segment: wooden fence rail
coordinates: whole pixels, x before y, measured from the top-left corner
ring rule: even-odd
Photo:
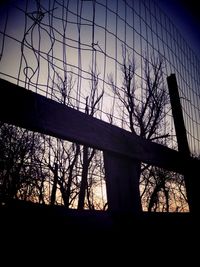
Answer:
[[[116,173],[115,166],[121,166],[121,171],[117,175],[118,179],[123,180],[119,183],[123,184],[124,175],[128,172],[134,173],[132,165],[138,166],[139,162],[143,162],[149,164],[164,168],[164,169],[180,173],[185,175],[189,171],[197,172],[199,169],[199,161],[183,154],[179,152],[158,144],[151,142],[120,128],[90,116],[47,98],[4,80],[0,79],[0,121],[16,125],[27,129],[70,141],[96,148],[104,151],[104,156],[106,163],[106,173],[109,177]],[[124,209],[129,200],[133,203],[132,195],[136,196],[135,201],[137,208],[134,203],[128,210],[133,209],[136,211],[141,211],[141,206],[138,202],[138,196],[139,192],[137,186],[133,186],[133,190],[126,194],[126,191],[123,195],[127,200],[118,205],[113,204],[111,208],[116,209]],[[111,188],[110,195],[110,203],[117,203],[116,191],[114,194]],[[129,190],[126,187],[125,191]]]

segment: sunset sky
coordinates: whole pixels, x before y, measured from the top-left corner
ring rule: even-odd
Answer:
[[[193,9],[188,8],[189,1],[169,0],[156,0],[167,17],[155,6],[153,1],[135,1],[127,0],[126,8],[123,1],[104,0],[95,2],[95,12],[93,8],[93,1],[40,1],[45,16],[40,17],[37,12],[36,1],[27,1],[27,16],[25,16],[26,1],[11,1],[1,2],[0,27],[0,45],[3,49],[0,68],[0,72],[7,75],[6,79],[13,81],[13,77],[26,82],[29,89],[39,90],[44,93],[49,94],[52,86],[52,81],[55,77],[55,72],[63,78],[67,72],[74,75],[74,98],[78,98],[78,102],[84,107],[85,101],[91,90],[91,71],[99,74],[99,94],[104,89],[104,102],[101,106],[101,111],[105,114],[119,116],[114,94],[109,85],[108,75],[112,75],[115,87],[122,88],[122,76],[120,69],[123,63],[122,52],[122,47],[125,46],[130,55],[133,55],[136,66],[136,85],[139,92],[144,86],[143,80],[144,58],[147,54],[160,55],[165,58],[165,78],[173,72],[176,73],[181,89],[181,97],[187,114],[186,122],[190,135],[198,140],[199,120],[200,120],[198,83],[196,57],[188,48],[187,43],[199,57],[200,53],[199,36],[200,38],[199,22]],[[5,17],[9,2],[11,6],[6,31],[5,43],[1,42],[5,25]],[[41,19],[41,28],[35,21],[36,17]],[[197,122],[194,127],[190,118]],[[192,150],[195,149],[196,140],[192,145]],[[188,106],[188,99],[192,105]],[[51,29],[51,23],[55,29]],[[23,46],[20,45],[23,39]],[[108,118],[104,114],[104,119]],[[18,6],[17,10],[14,5]],[[62,4],[64,2],[64,10]],[[49,8],[50,12],[46,12]]]
[[[63,104],[136,134],[142,137],[169,147],[178,150],[171,104],[168,98],[167,78],[172,74],[176,76],[190,151],[196,156],[200,154],[200,99],[199,89],[200,79],[199,70],[200,48],[200,22],[194,8],[189,8],[189,1],[171,0],[105,0],[44,0],[38,1],[24,0],[2,1],[0,7],[0,78],[9,81],[27,89],[35,92],[60,103],[59,107]],[[151,125],[151,120],[154,116],[155,107],[161,110],[161,119]],[[161,95],[165,100],[160,108],[158,101]],[[62,123],[66,123],[60,114]],[[153,135],[148,135],[148,128]]]

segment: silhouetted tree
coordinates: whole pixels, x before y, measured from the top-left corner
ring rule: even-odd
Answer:
[[[46,160],[46,166],[50,169],[51,173],[52,186],[51,191],[51,203],[52,205],[56,203],[56,196],[59,188],[62,199],[64,203],[65,207],[69,208],[78,194],[78,186],[74,180],[75,180],[78,174],[77,171],[78,163],[80,155],[80,145],[76,144],[60,139],[50,137],[46,137],[47,148],[49,155]],[[62,104],[71,107],[76,108],[76,103],[73,96],[73,89],[75,82],[73,79],[72,74],[67,73],[64,69],[63,73],[59,73],[55,68],[53,64],[51,64],[53,69],[52,90],[52,97]]]
[[[87,192],[87,207],[90,209],[94,207],[90,200],[90,195],[92,191],[89,190],[88,183],[88,176],[92,167],[95,163],[93,163],[93,159],[96,153],[96,149],[92,149],[86,146],[81,146],[77,144],[70,144],[69,142],[57,139],[56,143],[54,139],[50,138],[49,146],[51,149],[51,156],[48,161],[48,166],[52,173],[53,184],[51,194],[51,200],[52,204],[55,203],[56,188],[59,187],[65,207],[69,207],[78,195],[78,209],[83,209],[85,204],[85,197]],[[58,101],[63,104],[74,108],[78,108],[73,96],[73,88],[75,84],[71,74],[69,74],[64,70],[62,75],[56,71],[54,67],[54,76],[52,90],[52,96]],[[99,108],[99,103],[103,96],[103,92],[99,93],[98,88],[98,74],[91,72],[91,77],[90,94],[86,97],[85,104],[85,113],[90,116],[94,116]],[[89,180],[94,182],[94,178]],[[93,186],[90,182],[90,188]],[[57,172],[56,168],[57,165]]]
[[[11,199],[15,198],[16,199],[20,198],[20,199],[44,202],[42,194],[42,185],[46,177],[46,174],[38,163],[42,157],[43,153],[43,141],[40,135],[35,133],[32,133],[24,129],[3,123],[0,129],[0,163],[0,181],[1,179],[0,188],[1,200]]]
[[[83,146],[82,168],[81,180],[79,197],[78,202],[78,209],[83,209],[84,207],[85,198],[86,192],[87,190],[87,196],[89,208],[91,208],[91,205],[89,200],[88,181],[88,174],[92,160],[93,159],[96,152],[96,150],[92,149],[87,146]],[[92,71],[91,72],[91,91],[90,95],[86,97],[85,109],[85,113],[88,115],[93,117],[98,110],[99,108],[99,103],[101,99],[103,96],[103,90],[98,96],[98,74]]]
[[[165,113],[166,108],[169,103],[169,99],[163,76],[163,59],[159,57],[144,58],[144,64],[142,82],[139,87],[136,72],[135,58],[128,53],[127,49],[122,46],[122,51],[123,63],[121,68],[122,80],[122,88],[117,88],[111,75],[109,79],[112,89],[115,93],[119,101],[120,113],[125,115],[125,120],[128,121],[127,126],[131,132],[149,140],[158,142],[163,144],[167,142],[169,134],[165,132],[167,120],[165,120],[166,112]],[[140,183],[141,200],[143,205],[143,208],[149,211],[154,211],[158,210],[161,199],[166,203],[163,206],[165,211],[169,211],[170,199],[170,182],[176,183],[181,180],[176,178],[175,174],[171,174],[168,172],[152,166],[142,163],[139,169]]]

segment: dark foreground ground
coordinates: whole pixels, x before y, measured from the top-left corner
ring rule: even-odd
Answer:
[[[0,266],[18,266],[22,265],[31,266],[98,266],[144,266],[148,265],[155,266],[199,266],[200,246],[199,238],[200,228],[199,219],[188,213],[186,214],[173,213],[169,214],[151,213],[152,214],[145,213],[138,215],[97,211],[87,211],[67,210],[62,207],[53,207],[35,204],[19,201],[14,201],[0,207],[1,252],[1,257],[2,261],[7,263]],[[10,265],[13,260],[15,264]]]

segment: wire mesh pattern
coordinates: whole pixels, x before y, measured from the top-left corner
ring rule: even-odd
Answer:
[[[111,87],[109,76],[112,75],[115,89],[121,90],[122,84],[122,77],[121,70],[123,63],[122,50],[133,57],[136,66],[135,77],[139,96],[144,88],[145,79],[144,74],[144,65],[146,60],[150,61],[151,57],[162,57],[164,61],[163,76],[164,84],[167,75],[174,72],[177,76],[189,142],[192,153],[199,154],[199,94],[198,90],[199,80],[199,61],[171,21],[159,8],[153,1],[107,1],[69,1],[26,1],[11,8],[1,16],[1,77],[7,79],[59,101],[63,101],[63,95],[68,93],[68,104],[80,110],[84,110],[86,101],[94,85],[96,78],[97,95],[104,94],[98,105],[95,116],[108,121],[111,116],[115,119],[111,121],[124,129],[126,117],[121,110],[119,111],[117,97]],[[171,126],[171,133],[173,126],[170,107],[165,111]],[[61,83],[64,88],[60,91]]]
[[[125,64],[131,62],[134,66],[132,81],[132,85],[134,89],[135,105],[139,108],[145,103],[147,78],[144,70],[149,69],[150,76],[156,64],[162,62],[160,81],[159,86],[167,89],[166,79],[172,72],[176,74],[190,149],[192,154],[199,155],[200,151],[200,126],[199,63],[198,59],[172,22],[157,5],[154,1],[146,0],[135,1],[127,0],[67,0],[31,1],[27,0],[2,9],[0,20],[0,78],[5,79],[64,104],[123,128],[127,130],[131,130],[128,124],[128,114],[122,100],[124,94],[123,81],[126,71],[122,72]],[[177,145],[169,102],[164,107],[162,119],[162,126],[156,134],[163,136],[162,144],[176,149]],[[137,134],[141,134],[136,125],[135,130]],[[63,146],[62,141],[56,146]],[[70,147],[74,152],[77,148]]]

